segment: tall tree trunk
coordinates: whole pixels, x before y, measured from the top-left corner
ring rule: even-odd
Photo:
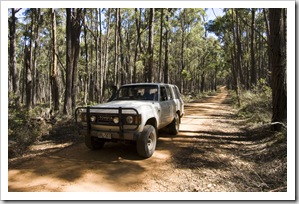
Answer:
[[[74,10],[74,9],[67,8],[66,10],[67,14],[66,31],[66,66],[67,64],[66,71],[66,87],[65,94],[64,109],[64,113],[69,115],[72,113],[72,109],[74,109],[76,105],[76,99],[77,77],[77,69],[79,54],[80,47],[79,43],[79,38],[81,31],[81,13],[82,9],[78,9]]]
[[[65,90],[64,107],[64,111],[63,109],[64,114],[66,114],[70,115],[72,111],[71,112],[72,104],[72,76],[73,72],[72,67],[72,61],[73,57],[72,50],[72,39],[71,41],[72,33],[72,24],[71,20],[72,10],[69,8],[67,8],[66,11],[66,57],[66,85]]]
[[[270,8],[269,11],[270,33],[270,47],[271,51],[272,73],[272,104],[273,112],[272,116],[273,130],[280,130],[282,126],[282,123],[286,122],[287,116],[287,103],[286,80],[286,9],[280,8]]]
[[[116,8],[115,13],[116,22],[115,23],[115,31],[114,35],[115,33],[114,40],[115,40],[114,45],[115,50],[114,55],[114,83],[117,87],[118,83],[118,35],[117,30],[118,32],[117,26],[118,28],[118,20],[119,22],[118,10],[120,9]]]
[[[104,75],[103,73],[104,78],[103,82],[106,82],[106,78],[108,74],[109,76],[109,63],[108,65],[109,59],[109,52],[108,52],[110,36],[110,19],[111,13],[110,15],[111,10],[109,7],[107,13],[108,17],[107,18],[107,24],[106,28],[107,30],[105,42],[105,50],[104,54],[105,52],[104,63],[105,63],[104,68]],[[104,83],[104,85],[103,90],[105,86],[106,85],[108,85]]]
[[[32,61],[33,68],[32,66],[33,71],[33,75],[32,92],[32,105],[35,106],[38,96],[38,85],[37,87],[38,82],[38,78],[37,61],[37,56],[39,52],[39,26],[41,22],[41,19],[40,8],[38,8],[33,10],[34,12],[34,20],[35,24],[34,29],[34,42],[33,59],[33,63]]]
[[[252,16],[251,24],[251,55],[251,86],[255,86],[257,82],[256,74],[255,61],[255,52],[254,48],[255,44],[255,10],[253,7],[251,11]]]
[[[126,69],[126,73],[130,74],[129,75],[129,76],[126,82],[132,83],[132,66],[130,64],[131,58],[131,54],[127,54],[125,58],[126,63],[125,65]],[[127,50],[131,50],[131,45],[129,31],[130,33],[129,24],[127,30],[128,30],[126,36],[126,40]]]
[[[233,24],[232,28],[233,38],[233,50],[231,52],[231,56],[232,64],[231,69],[233,76],[233,89],[235,90],[237,97],[239,107],[241,104],[239,94],[239,77],[238,72],[239,70],[237,66],[238,66],[238,62],[236,62],[238,59],[236,52],[236,36],[234,28],[234,12],[232,12],[232,20]],[[237,58],[237,60],[234,59]]]
[[[98,13],[98,9],[95,9],[96,13],[96,19],[95,23],[96,31],[95,42],[96,52],[95,57],[96,55],[95,70],[95,97],[94,97],[96,102],[99,102],[100,100],[100,88],[99,67],[99,63],[101,67],[101,62],[99,62],[101,59],[101,51],[100,52],[99,49],[99,31],[98,27],[100,24],[99,25]],[[101,49],[101,47],[100,46],[100,51]]]
[[[31,109],[34,105],[32,98],[33,99],[34,92],[33,85],[35,79],[34,78],[33,60],[34,40],[34,33],[35,29],[34,14],[33,10],[35,10],[35,8],[33,8],[30,13],[31,19],[30,29],[29,44],[29,49],[27,54],[29,54],[30,55],[25,58],[29,61],[29,65],[27,67],[27,75],[26,79],[27,79],[26,83],[26,107],[29,109]],[[31,90],[30,91],[28,90],[29,86]],[[27,103],[31,103],[31,105],[28,105]],[[30,74],[32,76],[29,76],[29,72]]]
[[[9,51],[10,51],[9,55],[10,75],[12,82],[12,87],[14,95],[14,102],[17,107],[20,105],[19,91],[18,84],[18,78],[16,66],[16,56],[15,52],[16,42],[16,19],[15,15],[19,10],[16,11],[13,7],[11,10],[12,14],[11,18],[9,22],[9,33],[10,47]]]
[[[168,43],[169,27],[168,28],[169,22],[169,12],[171,12],[171,8],[169,8],[167,13],[166,16],[166,24],[165,29],[166,27],[165,36],[165,50],[164,67],[164,83],[168,83],[169,81],[169,69],[168,54],[168,50],[169,52],[168,48],[169,44]]]
[[[79,41],[81,30],[81,21],[82,17],[81,12],[82,12],[82,8],[78,8],[73,11],[72,27],[72,52],[74,53],[73,56],[72,66],[73,70],[72,81],[72,108],[73,110],[76,106],[76,99],[77,87],[78,69],[78,65],[80,49],[80,39]]]
[[[87,104],[88,92],[88,87],[90,83],[89,81],[90,79],[89,75],[90,75],[89,67],[88,62],[88,46],[87,37],[87,33],[86,14],[86,7],[84,10],[83,25],[84,23],[84,35],[85,53],[85,66],[84,89],[84,103]],[[91,96],[93,96],[92,92],[90,95]],[[92,98],[91,99],[92,101]]]
[[[57,75],[57,59],[56,52],[57,54],[56,47],[56,16],[54,8],[50,9],[51,14],[52,32],[52,50],[53,48],[52,55],[53,61],[51,79],[51,80],[52,100],[54,105],[54,109],[55,111],[59,110],[59,91]]]
[[[161,74],[162,66],[162,50],[163,34],[163,24],[164,12],[164,8],[161,8],[160,11],[160,35],[159,50],[159,63],[158,76],[157,78],[159,82],[162,81],[162,72]]]
[[[239,15],[238,8],[236,9],[234,9],[236,14],[235,23],[236,21],[236,39],[235,37],[237,48],[236,57],[237,61],[236,59],[237,66],[240,82],[241,85],[243,85],[245,84],[243,75],[242,62],[242,56],[243,54],[241,44],[241,31],[240,27],[239,18],[242,18]]]
[[[124,56],[123,49],[125,45],[124,46],[123,39],[121,31],[121,11],[122,10],[118,9],[118,27],[117,25],[118,31],[119,40],[120,56],[120,65],[119,69],[121,77],[120,75],[120,84],[124,84],[126,83],[127,73],[125,69]]]
[[[25,45],[25,52],[24,56],[25,68],[26,72],[25,70],[26,88],[26,107],[27,109],[31,109],[31,104],[32,86],[32,76],[30,62],[31,61],[30,56],[30,50],[29,50],[27,45]]]
[[[201,75],[201,85],[200,89],[201,93],[203,93],[205,88],[205,71],[203,71]]]
[[[154,8],[150,8],[149,25],[149,31],[148,48],[147,54],[148,58],[148,62],[146,66],[145,75],[145,82],[152,82],[153,63],[153,57],[154,39]]]
[[[181,74],[185,68],[184,57],[185,41],[185,19],[186,13],[185,9],[181,12],[183,12],[181,20],[181,33],[182,31],[181,38],[181,57],[180,55],[181,59],[181,69],[179,75],[180,77],[181,75]],[[184,90],[184,79],[180,80],[180,89],[183,94]],[[180,78],[182,78],[181,76]]]
[[[136,73],[137,71],[136,72],[137,67],[136,62],[137,64],[138,49],[138,45],[139,47],[141,33],[140,32],[140,22],[139,20],[141,13],[138,14],[138,10],[139,9],[135,8],[135,20],[137,36],[137,40],[135,45],[134,62],[133,68],[132,81],[134,83],[136,83],[136,78],[137,78]]]
[[[269,21],[267,17],[266,9],[264,7],[263,12],[264,16],[264,20],[266,28],[267,42],[268,48],[270,45],[270,32],[269,23],[268,23]],[[271,50],[269,49],[267,49],[268,59],[268,71],[271,72],[272,65],[271,62],[272,64],[271,57]],[[270,83],[271,88],[272,86],[272,82],[271,75],[269,75],[268,80]]]
[[[101,10],[99,7],[98,17],[99,15],[99,23],[100,33],[99,37],[100,47],[99,51],[100,59],[100,96],[99,100],[102,104],[103,100],[104,86],[104,71],[102,52],[102,23],[101,14]]]

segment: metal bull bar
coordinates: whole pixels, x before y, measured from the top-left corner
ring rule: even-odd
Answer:
[[[111,108],[103,107],[92,107],[86,106],[88,107],[77,107],[75,111],[75,122],[77,127],[82,128],[82,126],[78,125],[78,117],[80,117],[80,113],[86,113],[86,117],[87,127],[88,136],[91,136],[91,124],[99,124],[97,121],[93,122],[91,120],[91,115],[93,115],[97,117],[97,114],[105,114],[109,115],[110,113],[94,112],[90,111],[93,110],[119,110],[115,113],[112,113],[110,114],[116,116],[119,118],[119,122],[117,123],[112,123],[108,125],[110,126],[117,126],[119,127],[119,131],[120,137],[123,138],[124,130],[124,121],[125,119],[123,113],[124,110],[131,110],[135,112],[137,114],[127,114],[125,115],[130,115],[138,117],[139,120],[138,120],[137,124],[132,124],[136,126],[137,127],[133,129],[129,129],[132,131],[137,130],[140,124],[140,120],[139,118],[140,116],[137,110],[134,108],[110,107]],[[132,125],[131,124],[127,124],[130,125]],[[79,111],[81,110],[82,112]]]

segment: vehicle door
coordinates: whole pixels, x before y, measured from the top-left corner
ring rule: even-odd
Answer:
[[[160,88],[160,97],[159,101],[160,107],[160,123],[159,128],[164,127],[169,124],[172,120],[172,100],[171,101],[172,97],[169,89],[170,88],[165,85],[161,85]]]
[[[176,110],[179,110],[180,112],[180,116],[181,118],[184,113],[184,103],[181,97],[178,87],[174,85],[171,86],[173,87],[171,87],[173,91],[174,96],[174,100],[176,103]]]

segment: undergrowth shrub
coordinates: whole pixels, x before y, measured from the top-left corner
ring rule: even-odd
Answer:
[[[271,122],[272,106],[272,93],[271,89],[265,82],[265,80],[261,79],[255,87],[251,90],[245,90],[241,91],[239,95],[241,103],[241,104],[238,108],[237,106],[238,112],[238,116],[248,120],[248,122],[257,123],[262,123],[262,124]],[[234,102],[234,104],[237,104],[237,98],[235,93],[231,91],[232,95],[232,99]]]
[[[215,91],[214,90],[210,90],[210,91],[196,93],[182,94],[181,96],[184,102],[186,103],[193,102],[191,101],[202,99],[210,96],[214,96],[218,94],[216,93],[220,91],[219,90]]]
[[[10,156],[19,155],[29,146],[36,141],[37,138],[43,134],[45,129],[47,129],[45,121],[40,118],[35,117],[40,115],[39,111],[40,107],[33,109],[29,111],[24,108],[17,109],[13,107],[9,107],[8,112],[8,138],[11,144],[12,141],[14,145],[10,151],[14,155],[8,155]]]

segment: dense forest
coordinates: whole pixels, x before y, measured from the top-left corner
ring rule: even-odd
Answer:
[[[204,92],[215,91],[219,85],[225,85],[235,93],[240,104],[239,94],[246,89],[258,92],[270,91],[272,98],[272,121],[274,129],[279,129],[286,124],[286,15],[287,9],[248,8],[232,9],[223,9],[223,15],[209,21],[207,19],[206,9],[202,8],[68,8],[31,8],[25,9],[11,8],[8,13],[9,29],[8,44],[9,52],[9,77],[8,81],[9,107],[15,109],[22,107],[28,110],[40,105],[61,114],[72,115],[74,110],[78,106],[105,102],[111,94],[111,86],[139,82],[160,82],[177,84],[182,94],[195,95]],[[16,18],[21,11],[24,17]]]

